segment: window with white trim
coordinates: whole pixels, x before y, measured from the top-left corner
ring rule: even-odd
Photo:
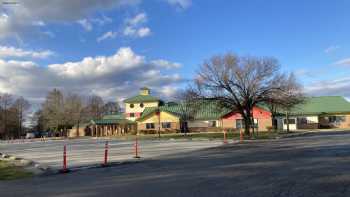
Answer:
[[[155,127],[154,123],[146,123],[146,129],[154,129]]]
[[[162,122],[162,128],[171,128],[171,123],[169,122]]]

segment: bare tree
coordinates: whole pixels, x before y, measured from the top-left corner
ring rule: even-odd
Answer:
[[[66,124],[67,125],[71,126],[76,125],[77,132],[77,136],[79,136],[79,130],[80,124],[82,120],[83,114],[83,106],[82,99],[79,95],[75,94],[69,94],[65,99],[64,106],[65,110]]]
[[[258,104],[264,103],[270,100],[273,96],[287,91],[284,82],[287,81],[288,76],[280,72],[280,67],[278,62],[275,58],[240,57],[229,53],[222,56],[215,56],[201,65],[198,72],[198,76],[195,80],[195,85],[190,91],[197,97],[212,100],[217,100],[220,107],[236,110],[241,114],[245,125],[245,134],[249,135],[253,121],[252,116],[252,109]]]
[[[188,129],[188,122],[194,120],[196,114],[200,106],[199,107],[200,101],[199,102],[196,98],[196,96],[193,91],[183,91],[178,94],[178,100],[180,100],[180,101],[177,105],[181,113],[180,116],[181,122],[180,120],[180,125],[181,133],[182,131],[185,135],[189,132]]]
[[[1,124],[0,128],[2,132],[5,136],[10,136],[9,131],[10,113],[10,109],[13,103],[13,98],[11,94],[5,93],[0,95],[0,114]]]
[[[294,74],[291,74],[286,80],[282,82],[281,86],[284,86],[284,91],[280,92],[276,92],[266,103],[272,115],[272,120],[275,121],[277,115],[284,112],[286,116],[287,132],[289,132],[289,111],[295,106],[304,102],[305,100],[305,95],[303,94],[302,87],[296,80]],[[274,122],[273,126],[276,131],[277,127],[277,126]]]
[[[52,130],[56,132],[61,132],[61,136],[62,134],[62,129],[65,129],[65,124],[64,103],[64,99],[63,95],[60,90],[54,89],[53,91],[49,92],[44,103],[43,104],[42,109],[42,113],[44,120],[44,126],[45,130]]]
[[[84,110],[87,116],[86,118],[89,119],[99,119],[102,117],[103,113],[103,109],[104,103],[103,99],[99,96],[95,95],[93,95],[88,98],[87,104]]]
[[[41,109],[37,111],[36,111],[32,117],[31,116],[31,121],[33,125],[32,129],[36,130],[37,131],[41,131],[45,130],[45,128],[44,123],[45,125],[43,113]]]
[[[102,110],[103,112],[103,114],[110,114],[119,113],[120,111],[120,107],[118,103],[116,102],[112,102],[110,101],[108,102],[104,105]]]
[[[13,105],[13,107],[16,113],[16,117],[17,129],[18,130],[17,135],[18,137],[22,135],[23,133],[23,124],[25,120],[25,114],[28,110],[30,108],[30,104],[27,100],[22,97],[20,97],[16,99]]]

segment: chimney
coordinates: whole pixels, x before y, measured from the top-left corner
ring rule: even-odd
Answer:
[[[140,95],[150,95],[150,89],[146,87],[144,87],[140,89]]]

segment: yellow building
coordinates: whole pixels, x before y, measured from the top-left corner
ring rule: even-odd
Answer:
[[[150,95],[150,89],[149,89],[145,87],[141,89],[139,95],[124,100],[125,106],[125,117],[129,120],[134,121],[138,118],[141,117],[142,112],[147,108],[152,107],[158,107],[160,103],[160,99],[157,98]]]
[[[170,111],[164,110],[166,106],[163,106],[159,107],[153,107],[145,108],[147,109],[143,112],[141,117],[136,120],[137,122],[137,128],[139,132],[151,133],[156,131],[169,132],[175,132],[180,130],[180,115],[172,112]]]

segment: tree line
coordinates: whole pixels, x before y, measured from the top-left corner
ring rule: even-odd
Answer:
[[[67,135],[67,131],[75,125],[79,128],[82,123],[86,123],[93,119],[99,119],[104,115],[108,114],[119,113],[121,109],[117,102],[105,102],[100,96],[94,95],[84,96],[72,93],[64,94],[59,89],[54,89],[48,93],[44,101],[31,117],[28,116],[30,105],[30,103],[22,97],[14,100],[12,95],[8,94],[1,94],[0,99],[0,121],[1,125],[0,132],[1,138],[18,138],[24,135],[27,130],[42,132],[46,132],[52,136],[63,136]],[[30,127],[26,124],[26,130],[24,130],[25,125],[24,124],[25,121],[32,123]]]
[[[27,112],[30,107],[30,103],[25,99],[23,97],[19,97],[15,99],[13,95],[5,93],[1,93],[3,94],[0,94],[0,137],[3,138],[18,138],[22,135],[23,135],[25,131],[23,126],[25,119],[26,112]]]
[[[201,64],[195,77],[189,87],[180,96],[183,101],[189,105],[184,106],[185,114],[191,114],[197,107],[195,106],[191,108],[191,102],[198,100],[215,100],[221,108],[233,109],[240,113],[244,122],[245,134],[249,135],[252,128],[254,129],[254,119],[252,111],[255,106],[264,105],[269,108],[272,114],[272,119],[281,112],[285,112],[288,127],[288,111],[294,106],[303,102],[305,97],[303,93],[302,87],[292,73],[283,72],[277,59],[268,57],[240,56],[230,53],[214,56]],[[66,135],[68,129],[75,125],[79,128],[79,125],[93,119],[100,119],[103,115],[120,112],[120,106],[115,102],[104,102],[102,98],[96,95],[84,96],[72,93],[64,94],[59,89],[52,89],[47,95],[40,108],[35,113],[31,120],[36,124],[31,129],[38,131],[48,131],[56,135]],[[11,94],[0,94],[0,134],[2,138],[7,137],[20,137],[23,133],[23,124],[25,120],[27,111],[30,107],[29,102],[22,97],[15,99]],[[188,119],[192,116],[183,116],[184,121]]]

